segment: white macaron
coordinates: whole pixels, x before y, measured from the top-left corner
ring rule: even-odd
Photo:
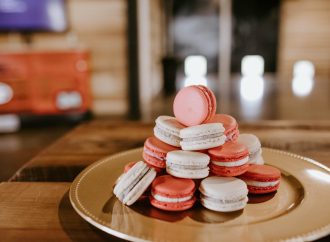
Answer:
[[[152,183],[156,176],[156,171],[152,168],[148,167],[147,164],[142,161],[139,161],[128,171],[120,176],[120,178],[114,188],[113,192],[118,199],[123,203],[127,205],[131,205],[138,200],[141,195],[145,192],[151,183]]]
[[[264,163],[264,161],[262,155],[262,150],[260,141],[258,137],[252,134],[248,134],[244,133],[245,134],[240,134],[238,138],[238,142],[246,146],[249,152],[249,159],[248,163],[250,164],[254,164],[263,165]]]
[[[167,173],[173,176],[181,178],[199,179],[207,177],[209,174],[209,169],[208,165],[210,160],[209,156],[203,153],[187,151],[177,150],[179,151],[172,151],[167,153],[166,162],[166,169]]]
[[[176,118],[169,116],[159,116],[156,120],[155,122],[156,124],[154,128],[154,134],[159,140],[163,141],[163,142],[176,147],[180,147],[180,140],[179,133],[180,135],[180,130],[185,127],[176,120]]]
[[[207,124],[204,124],[188,127],[180,130],[180,138],[182,139],[180,143],[182,150],[191,150],[189,151],[198,150],[202,150],[216,147],[220,146],[224,144],[226,140],[226,136],[224,134],[225,129],[221,123],[211,123]]]
[[[201,183],[199,189],[201,193],[200,201],[203,206],[211,210],[222,212],[230,212],[239,210],[243,209],[246,205],[248,200],[247,196],[248,192],[247,186],[245,182],[239,179],[232,177],[223,177],[214,176],[203,179]]]

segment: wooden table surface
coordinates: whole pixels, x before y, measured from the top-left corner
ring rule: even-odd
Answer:
[[[70,183],[81,170],[93,162],[105,156],[136,147],[142,146],[146,137],[152,135],[153,124],[133,122],[121,122],[123,123],[96,120],[80,125],[30,161],[15,174],[10,182],[0,183],[0,241],[114,241],[118,239],[95,229],[77,215],[69,203],[68,194]],[[330,167],[330,121],[297,122],[293,121],[264,121],[256,123],[240,123],[240,133],[255,133],[261,140],[263,146],[285,150],[312,158]]]

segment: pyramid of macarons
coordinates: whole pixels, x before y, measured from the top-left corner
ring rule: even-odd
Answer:
[[[120,176],[114,188],[114,193],[121,202],[127,205],[131,205],[136,201],[149,196],[150,205],[163,210],[172,211],[180,211],[190,209],[197,200],[207,209],[220,212],[229,212],[243,209],[248,201],[247,193],[260,194],[274,192],[279,188],[281,173],[277,168],[264,164],[260,140],[254,134],[240,134],[237,121],[232,116],[225,114],[216,114],[217,102],[214,94],[209,88],[199,85],[182,88],[176,96],[173,103],[174,117],[168,116],[159,116],[155,121],[154,136],[146,138],[142,154],[143,161],[130,163],[125,168],[124,174]],[[195,197],[199,189],[199,197]]]

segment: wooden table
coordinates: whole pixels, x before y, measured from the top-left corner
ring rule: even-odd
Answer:
[[[79,126],[70,132],[30,161],[15,174],[10,182],[0,183],[0,241],[110,241],[120,240],[95,229],[77,215],[69,203],[68,194],[70,183],[79,172],[88,165],[102,157],[116,153],[120,151],[142,146],[146,137],[152,135],[153,124],[130,122],[122,123],[96,120]],[[254,133],[260,138],[264,146],[290,151],[305,156],[312,158],[330,167],[330,121],[297,122],[293,121],[265,121],[256,123],[240,123],[240,133]]]

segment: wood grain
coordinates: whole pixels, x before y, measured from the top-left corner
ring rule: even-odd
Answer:
[[[292,68],[295,61],[302,60],[308,60],[312,61],[316,68],[316,77],[323,77],[328,79],[330,72],[330,57],[329,53],[330,49],[329,41],[330,37],[330,31],[329,27],[330,17],[329,13],[330,9],[330,1],[326,0],[316,0],[312,1],[306,0],[286,0],[281,1],[279,51],[279,56],[278,60],[279,66],[279,72],[281,76],[287,80],[290,80],[292,73]]]
[[[77,174],[88,165],[101,158],[122,151],[143,146],[145,139],[153,134],[153,128],[154,124],[150,123],[132,122],[118,122],[103,120],[95,120],[77,127],[44,151],[34,158],[18,171],[12,179],[14,181],[72,181]],[[330,167],[330,121],[261,121],[256,123],[240,123],[239,129],[241,133],[252,133],[258,136],[264,146],[288,151],[312,158]]]
[[[70,183],[0,183],[0,233],[2,242],[10,241],[11,242],[30,242],[59,241],[64,242],[71,241],[96,241],[123,241],[94,228],[82,219],[73,209],[69,201],[68,192]]]

